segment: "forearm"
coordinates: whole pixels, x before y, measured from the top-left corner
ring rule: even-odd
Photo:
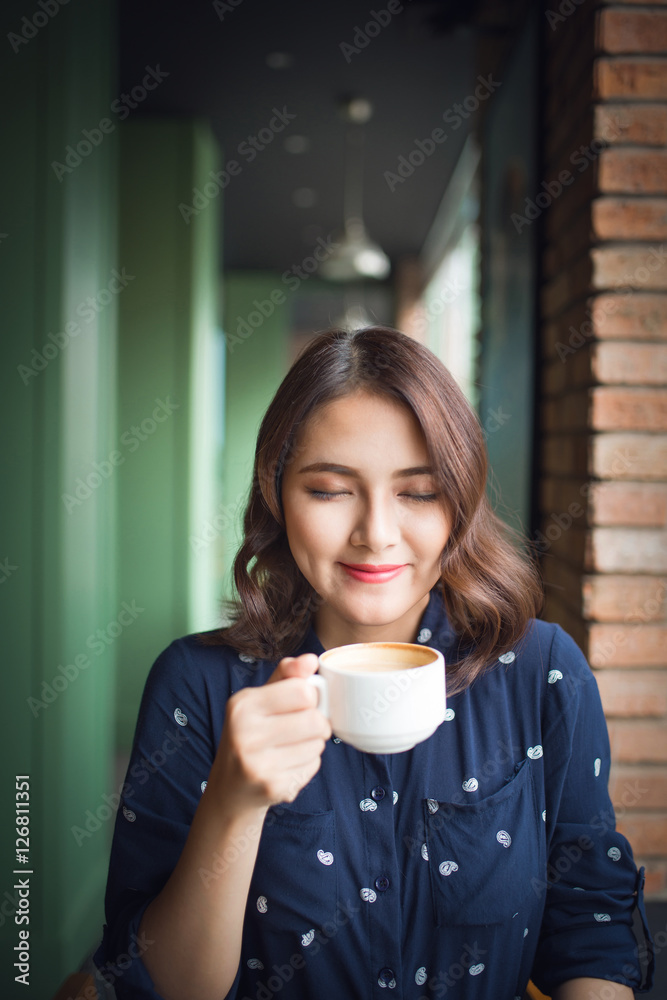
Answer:
[[[633,990],[628,986],[615,983],[611,981],[594,978],[580,978],[562,983],[553,993],[552,1000],[633,1000]]]
[[[140,930],[151,943],[142,957],[160,995],[169,1000],[220,1000],[231,988],[239,964],[244,914],[266,808],[257,808],[235,816],[222,814],[213,795],[204,794],[194,818],[189,835],[177,866],[163,889],[147,908],[141,921]]]

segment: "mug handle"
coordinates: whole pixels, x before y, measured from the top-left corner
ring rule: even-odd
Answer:
[[[330,718],[329,711],[328,689],[326,680],[320,674],[312,674],[306,678],[307,682],[316,688],[318,692],[318,709],[328,718]]]

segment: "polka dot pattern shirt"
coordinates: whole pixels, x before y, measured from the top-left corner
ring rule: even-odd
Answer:
[[[617,832],[607,788],[611,752],[596,682],[580,650],[562,628],[535,620],[515,649],[503,651],[493,667],[464,692],[448,699],[446,719],[430,738],[404,754],[362,754],[333,735],[323,755],[321,769],[293,802],[271,808],[266,817],[246,909],[240,966],[228,999],[361,1000],[393,996],[411,1000],[514,1000],[522,997],[529,977],[547,994],[565,980],[578,977],[614,978],[637,989],[650,983],[651,969],[642,971],[637,956],[649,950],[645,940],[636,941],[631,927],[634,908],[647,935],[642,899],[643,871],[637,872],[629,843]],[[175,641],[156,659],[146,685],[114,835],[107,890],[105,935],[94,959],[113,981],[118,999],[157,997],[136,941],[143,910],[165,884],[178,859],[209,774],[222,729],[226,699],[243,686],[264,684],[275,667],[224,647],[204,647],[192,635]],[[442,650],[447,663],[456,645],[440,596],[434,589],[419,626],[418,641]],[[312,628],[297,653],[324,651]],[[239,843],[217,865],[233,865]]]

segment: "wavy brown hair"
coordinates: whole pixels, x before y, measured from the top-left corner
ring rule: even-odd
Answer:
[[[232,566],[237,597],[224,603],[231,624],[198,637],[207,645],[224,644],[255,658],[276,660],[293,653],[302,641],[321,600],[297,566],[288,546],[281,497],[282,475],[287,464],[299,456],[298,431],[318,407],[362,389],[404,403],[413,412],[424,433],[438,491],[453,525],[442,555],[440,587],[451,625],[459,638],[459,653],[456,662],[448,666],[449,693],[466,688],[481,672],[518,641],[542,605],[542,590],[534,563],[511,543],[513,533],[495,515],[486,496],[487,458],[483,433],[477,418],[451,374],[429,349],[399,331],[377,326],[349,332],[334,328],[316,336],[302,351],[283,380],[265,414],[258,434],[251,491],[244,516],[244,540]]]

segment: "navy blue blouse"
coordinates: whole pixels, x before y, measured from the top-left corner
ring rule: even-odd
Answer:
[[[650,952],[642,899],[643,871],[637,872],[629,843],[617,831],[607,788],[610,763],[609,740],[596,682],[578,646],[560,627],[535,620],[519,644],[465,691],[448,699],[446,719],[433,735],[410,751],[392,755],[363,754],[332,736],[317,774],[291,803],[270,808],[265,821],[246,908],[241,959],[229,1000],[270,1000],[274,997],[315,1000],[365,1000],[392,996],[406,1000],[513,1000],[522,996],[529,977],[547,994],[567,979],[589,976],[647,988],[652,975],[641,968]],[[227,698],[241,687],[265,683],[277,663],[253,660],[227,647],[203,647],[193,635],[174,641],[155,661],[146,684],[114,834],[106,897],[106,926],[95,961],[114,985],[118,999],[159,997],[141,957],[151,943],[137,937],[142,913],[166,882],[178,860],[219,744]],[[421,619],[418,641],[442,650],[446,660],[457,644],[436,589]],[[204,881],[215,879],[245,848],[241,841],[200,873]],[[324,650],[312,627],[297,654]],[[637,941],[632,926],[636,908],[642,930]]]

